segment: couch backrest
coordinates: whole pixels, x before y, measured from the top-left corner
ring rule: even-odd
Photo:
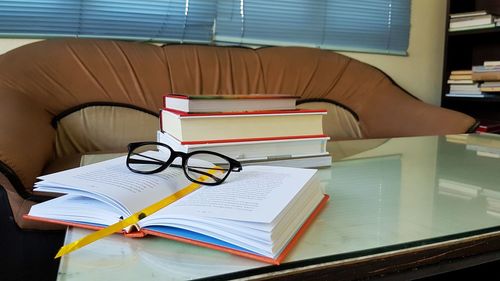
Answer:
[[[350,60],[346,57],[330,52],[306,48],[268,48],[257,50],[244,48],[185,45],[171,45],[162,47],[147,44],[102,40],[61,40],[44,41],[24,46],[2,56],[0,67],[8,70],[0,75],[0,87],[24,96],[48,113],[48,118],[52,119],[56,129],[56,156],[63,156],[70,153],[113,149],[130,140],[137,140],[145,131],[132,132],[128,138],[116,138],[124,141],[110,142],[106,133],[112,128],[116,130],[125,123],[131,128],[140,128],[156,126],[148,115],[155,115],[161,106],[162,95],[168,92],[196,94],[228,94],[277,93],[296,94],[306,99],[329,98]],[[346,117],[336,124],[325,121],[325,130],[336,138],[354,138],[362,136],[356,118],[350,111],[332,104],[327,104],[331,117],[340,115]],[[103,123],[98,116],[124,114],[125,117],[112,119],[112,124]],[[122,106],[144,110],[139,112],[123,109]],[[83,109],[97,104],[101,110]],[[343,124],[348,124],[349,131],[342,130]],[[105,105],[118,105],[106,110]],[[147,125],[137,126],[147,119]],[[121,137],[127,130],[122,130]],[[139,123],[131,125],[134,120]],[[121,120],[132,119],[127,122]]]

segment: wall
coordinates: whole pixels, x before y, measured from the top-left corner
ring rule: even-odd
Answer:
[[[2,54],[12,49],[16,48],[25,44],[31,43],[40,40],[30,39],[0,39],[0,54]]]
[[[370,54],[342,52],[344,54],[364,62],[374,65],[389,75],[402,87],[419,98],[425,101],[436,105],[440,105],[440,96],[442,77],[443,54],[444,42],[444,29],[446,13],[446,0],[412,0],[412,9],[410,39],[408,52],[409,56],[393,56]],[[32,42],[37,40],[17,39],[0,39],[0,54],[19,46]]]
[[[440,104],[444,43],[446,12],[446,0],[412,0],[412,7],[410,39],[408,53],[407,57],[342,52],[344,54],[370,64],[374,65],[392,77],[396,83],[414,95],[426,102],[438,105]]]

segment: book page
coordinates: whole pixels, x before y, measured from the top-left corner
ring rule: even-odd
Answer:
[[[224,184],[216,186],[206,186],[167,207],[151,217],[154,218],[174,216],[199,216],[242,221],[269,223],[286,207],[295,196],[309,181],[316,171],[312,169],[305,169],[265,166],[248,166],[238,173],[231,174]]]
[[[35,183],[36,191],[42,191],[57,192],[69,194],[82,195],[88,194],[88,196],[97,199],[104,197],[99,201],[108,202],[113,201],[131,213],[138,211],[183,188],[191,183],[184,175],[182,169],[170,167],[160,173],[148,175],[144,175],[131,172],[126,166],[126,157],[121,157],[114,159],[61,172],[38,177],[44,181]]]

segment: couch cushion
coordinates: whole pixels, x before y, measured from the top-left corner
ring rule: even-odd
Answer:
[[[346,108],[332,102],[326,101],[316,101],[314,100],[310,101],[302,101],[297,106],[298,108],[311,109],[326,109],[328,113],[323,118],[323,132],[334,140],[349,139],[355,139],[362,138],[363,136],[360,129],[357,118],[353,113]]]
[[[95,151],[126,151],[128,143],[136,141],[152,141],[156,140],[156,132],[159,127],[158,117],[150,112],[120,105],[89,105],[66,113],[58,116],[56,120],[56,138],[55,143],[56,157],[61,157],[73,154]]]

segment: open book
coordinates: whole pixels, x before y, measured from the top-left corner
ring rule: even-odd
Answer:
[[[140,221],[134,229],[124,229],[123,232],[131,232],[134,237],[148,234],[208,247],[267,262],[278,264],[285,256],[328,199],[323,193],[316,175],[316,170],[265,166],[244,167],[242,172],[231,174],[222,185],[214,186],[205,186]],[[37,191],[62,193],[66,195],[33,206],[25,218],[93,229],[105,227],[150,205],[191,184],[184,175],[182,169],[170,167],[158,174],[146,175],[132,173],[126,168],[124,156],[114,159],[40,177],[35,186]]]

